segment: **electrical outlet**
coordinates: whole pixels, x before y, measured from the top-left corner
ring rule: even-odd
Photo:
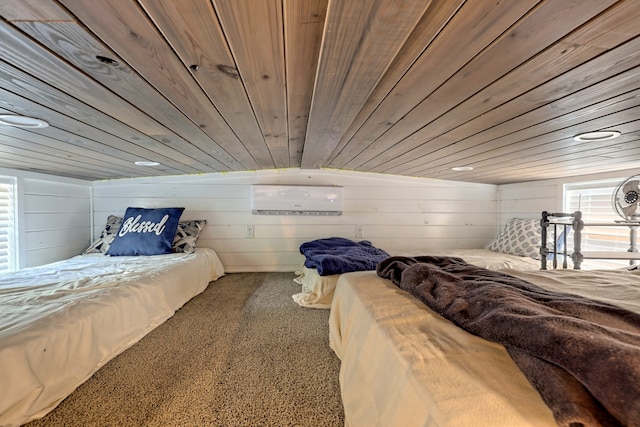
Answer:
[[[245,237],[248,238],[253,238],[254,236],[254,227],[251,225],[247,225],[245,231]]]
[[[356,228],[356,238],[364,238],[365,236],[364,226],[362,225],[357,225]]]

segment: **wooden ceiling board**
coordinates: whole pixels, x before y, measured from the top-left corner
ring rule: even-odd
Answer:
[[[9,21],[37,21],[41,22],[54,21],[73,21],[73,18],[62,8],[57,4],[51,0],[22,0],[17,2],[5,1],[0,2],[0,15]]]
[[[538,0],[519,1],[517,7],[508,7],[507,2],[496,4],[480,0],[472,0],[465,3],[442,31],[430,45],[359,130],[349,144],[332,162],[332,166],[354,169],[366,161],[364,152],[383,152],[389,147],[379,140],[417,106],[475,57],[534,6]],[[457,37],[451,35],[466,34],[467,39],[463,42]]]
[[[286,75],[289,145],[290,165],[301,165],[302,156],[313,92],[313,85],[308,83],[315,80],[326,15],[328,0],[309,0],[305,1],[291,0],[284,0],[284,32],[286,51]]]
[[[571,2],[563,2],[564,8],[560,10],[551,0],[539,4],[527,13],[457,72],[416,106],[370,146],[372,150],[367,150],[344,166],[354,168],[372,168],[385,163],[390,159],[379,155],[393,146],[393,151],[388,155],[394,157],[401,154],[403,150],[416,148],[415,137],[423,139],[427,135],[438,135],[438,129],[431,126],[432,121],[463,103],[469,96],[475,94],[537,55],[541,51],[555,42],[605,8],[606,4],[597,0],[592,0],[592,7],[584,7],[587,3],[578,0]],[[563,26],[550,26],[557,31],[539,31],[549,21],[563,22]],[[514,94],[514,88],[510,88],[509,93]],[[374,160],[364,162],[363,158]],[[472,74],[475,78],[469,79]]]
[[[414,152],[404,156],[397,156],[385,164],[387,171],[396,166],[405,170],[418,163],[425,156],[424,164],[432,161],[427,155],[439,151],[440,156],[448,156],[472,146],[476,147],[480,144],[498,136],[496,129],[500,124],[500,120],[514,116],[509,120],[522,122],[522,126],[530,126],[536,123],[530,113],[536,108],[541,109],[548,108],[545,120],[564,115],[571,106],[577,111],[584,106],[598,101],[593,94],[597,93],[600,100],[625,92],[636,85],[638,72],[635,68],[638,64],[639,39],[634,39],[629,41],[617,39],[621,45],[615,50],[598,56],[601,52],[599,48],[591,54],[594,60],[583,65],[570,64],[569,72],[547,82],[483,115],[478,115],[471,120],[467,121],[440,137],[432,138]],[[477,136],[484,129],[488,129],[493,133],[482,139]],[[516,77],[522,73],[518,72],[514,77],[508,80],[510,87],[518,84]],[[538,68],[539,72],[529,72],[529,76],[540,76],[543,70]],[[465,111],[470,111],[472,106],[466,106]],[[499,89],[506,89],[506,82]],[[561,102],[564,108],[557,107]],[[464,121],[464,116],[459,119]]]
[[[385,73],[379,83],[375,88],[352,123],[342,136],[340,141],[330,156],[328,165],[335,165],[336,158],[375,110],[389,94],[420,56],[428,47],[466,0],[432,0],[428,8],[394,60]]]
[[[394,168],[401,168],[408,173],[422,173],[423,169],[453,162],[458,166],[467,163],[472,156],[490,153],[494,150],[516,140],[528,139],[532,145],[540,145],[542,141],[534,138],[538,135],[562,130],[570,125],[584,127],[585,123],[619,110],[625,110],[631,106],[637,105],[637,91],[627,92],[631,82],[637,80],[639,70],[631,70],[614,82],[605,81],[600,84],[590,86],[582,90],[579,98],[587,104],[584,108],[572,109],[576,107],[574,99],[564,98],[518,116],[511,120],[495,126],[454,144],[441,143],[442,148],[423,155],[414,157],[415,160],[396,165],[393,161],[381,168],[377,172],[394,173]],[[578,127],[568,132],[566,143],[573,143],[570,138],[579,132]],[[587,126],[591,129],[599,129],[598,124],[593,122]],[[604,123],[610,127],[619,124],[608,120]],[[423,157],[429,159],[428,164],[423,162]],[[434,139],[430,144],[440,142]]]
[[[484,166],[480,163],[464,163],[469,165],[477,164],[475,172],[464,172],[468,177],[481,182],[487,182],[487,176],[493,177],[495,174],[504,176],[515,170],[524,169],[533,174],[540,174],[545,178],[552,178],[554,174],[558,174],[558,167],[565,164],[568,170],[573,170],[575,165],[586,168],[607,158],[607,163],[615,160],[621,154],[625,154],[619,162],[632,161],[633,157],[628,157],[628,147],[638,148],[638,136],[629,136],[626,143],[609,146],[604,145],[586,144],[566,149],[563,154],[554,149],[554,144],[550,144],[546,152],[543,146],[537,146],[534,153],[528,156],[526,150],[521,151],[520,155],[509,152],[504,160],[486,161]],[[443,179],[449,179],[461,173],[451,170],[447,167],[430,168],[430,173]],[[572,176],[573,172],[569,173],[563,170],[559,177]],[[496,150],[495,155],[500,156],[507,151]],[[635,161],[636,167],[640,166],[640,162]]]
[[[597,80],[584,78],[601,73],[599,77],[604,80],[615,76],[623,70],[629,69],[637,64],[636,45],[637,41],[632,39],[640,34],[637,22],[640,17],[638,8],[631,10],[623,6],[631,4],[627,2],[613,8],[613,13],[607,12],[590,23],[591,25],[580,28],[541,54],[535,61],[531,61],[516,70],[515,76],[494,90],[509,93],[509,88],[516,84],[518,75],[526,75],[534,84],[537,99],[532,96],[525,102],[535,105],[543,105],[592,84]],[[619,19],[621,14],[630,19],[620,20],[619,26],[630,30],[625,32],[617,31],[613,33],[605,31],[611,18]],[[608,49],[621,49],[609,52],[600,58],[596,58],[605,52],[599,40],[608,39]],[[545,86],[546,93],[535,86],[548,82]],[[592,37],[593,28],[599,28],[598,37]],[[518,108],[515,115],[522,114],[522,109]],[[508,105],[507,109],[512,109],[514,105]],[[497,116],[505,113],[501,110]],[[545,56],[545,61],[538,60]],[[482,96],[494,96],[482,94]]]
[[[476,151],[477,155],[471,155],[465,159],[464,165],[476,167],[483,173],[482,165],[494,164],[496,168],[503,167],[505,162],[510,164],[525,163],[534,167],[541,162],[564,157],[567,162],[587,156],[590,151],[594,150],[605,151],[610,155],[615,155],[626,144],[635,144],[639,134],[638,128],[640,124],[640,120],[627,120],[635,113],[637,118],[638,109],[635,107],[628,110],[607,116],[599,119],[599,124],[617,122],[619,124],[610,128],[619,129],[624,134],[619,138],[613,140],[582,142],[573,140],[572,135],[576,133],[571,128],[542,135],[536,136],[535,140],[527,139],[516,141],[510,141],[502,146],[484,147]],[[454,165],[445,159],[437,164],[426,166],[430,171],[442,173],[449,170]],[[600,126],[603,130],[607,128]],[[593,122],[598,124],[598,120]]]
[[[581,153],[580,157],[571,158],[570,160],[560,157],[554,157],[544,161],[537,165],[536,164],[524,166],[520,163],[504,167],[500,173],[505,177],[514,174],[525,177],[540,175],[546,178],[551,177],[557,173],[558,164],[564,164],[568,172],[566,176],[581,175],[588,174],[590,169],[597,169],[598,172],[608,172],[612,169],[601,163],[611,161],[611,157],[606,154],[585,154]],[[637,157],[640,152],[637,141],[629,144],[635,147],[619,150],[627,156]],[[631,169],[636,169],[640,166],[640,162],[636,161],[621,161],[622,170]],[[481,181],[487,179],[487,175],[481,173],[473,175],[473,179]],[[450,170],[442,174],[443,179],[450,179],[450,177],[455,176]]]
[[[630,170],[637,170],[640,166],[640,161],[636,160],[640,154],[638,139],[628,143],[633,148],[620,149],[616,150],[615,156],[621,153],[625,155],[621,161],[615,157],[606,154],[591,155],[585,152],[580,153],[580,157],[572,157],[568,160],[561,157],[556,157],[539,161],[540,164],[531,163],[512,165],[503,163],[500,169],[489,176],[481,171],[477,173],[471,172],[467,178],[476,182],[485,182],[489,179],[496,180],[498,184],[505,184],[513,182],[510,177],[514,175],[520,177],[525,181],[533,181],[543,179],[550,179],[583,175],[594,173],[612,172],[611,161],[615,160],[616,170],[624,171],[628,174]],[[450,179],[461,174],[460,172],[455,173],[449,170],[440,174],[440,179]],[[558,171],[559,166],[563,167],[559,175]]]
[[[93,180],[116,178],[284,168],[326,168],[496,184],[565,177],[640,166],[640,124],[636,119],[640,102],[640,3],[636,0],[437,0],[409,2],[394,0],[183,0],[174,3],[151,0],[5,0],[0,3],[0,113],[30,115],[49,121],[49,128],[22,130],[0,125],[0,166]],[[571,137],[580,132],[616,128],[624,134],[618,140],[577,144]],[[132,164],[140,159],[161,162],[155,169]],[[452,172],[451,166],[475,165],[472,172]],[[95,57],[113,58],[118,65],[106,65]]]
[[[585,46],[590,45],[599,48],[608,50],[617,46],[621,43],[621,40],[628,40],[638,35],[638,21],[640,14],[637,3],[633,0],[626,0],[617,2],[593,20],[568,37],[568,42]]]
[[[159,142],[145,144],[149,147],[153,146],[162,157],[170,156],[193,167],[193,171],[208,169],[213,172],[225,167],[216,160],[211,158],[212,167],[200,161],[206,158],[206,153],[171,131],[166,125],[174,126],[177,122],[172,119],[182,116],[174,106],[158,98],[158,93],[150,89],[147,83],[125,66],[121,65],[115,67],[103,64],[95,59],[96,52],[111,58],[116,57],[94,41],[85,37],[85,32],[74,23],[49,23],[30,23],[18,23],[17,26],[70,62],[82,69],[105,87],[114,89],[114,93],[122,94],[121,98],[130,103],[129,109],[136,103],[139,111],[146,111],[149,115],[144,118],[144,123],[141,127],[137,141],[154,139]],[[110,118],[100,120],[101,125],[111,127],[110,132],[132,134],[124,130],[116,130],[112,128],[123,128],[123,125]],[[186,137],[197,137],[202,131],[189,121],[186,126],[180,126],[179,129],[187,128],[194,130],[184,132]],[[163,121],[161,126],[153,125],[154,119]],[[78,107],[78,111],[90,110],[89,106]]]
[[[139,117],[139,111],[115,100],[107,101],[112,95],[79,72],[63,63],[57,58],[50,55],[24,38],[8,37],[0,53],[0,58],[4,59],[8,57],[8,62],[19,65],[23,70],[27,70],[33,77],[4,63],[0,63],[3,74],[3,85],[24,98],[24,103],[29,104],[33,99],[36,104],[52,106],[48,111],[37,115],[53,124],[60,117],[55,113],[55,109],[66,109],[69,117],[83,116],[83,123],[79,123],[78,134],[85,132],[94,133],[96,127],[106,127],[110,132],[101,134],[100,143],[107,143],[114,139],[110,126],[128,128],[112,118],[113,114],[122,120],[135,119],[150,121],[148,116]],[[171,151],[164,145],[152,140],[144,133],[136,131],[129,131],[118,147],[118,151],[135,153],[136,157],[130,160],[162,160],[180,170],[179,165],[170,159]],[[0,34],[6,29],[5,35],[14,33],[14,31],[0,23]],[[103,116],[88,105],[93,105],[98,108],[103,107],[108,111]],[[14,109],[13,112],[20,114],[25,113]],[[53,85],[46,85],[45,81],[50,81]],[[13,105],[20,106],[19,99]],[[156,144],[157,151],[151,150]],[[31,54],[22,56],[25,51]],[[83,99],[84,104],[76,100]],[[44,58],[51,59],[45,63]],[[179,151],[175,154],[182,155]]]
[[[383,170],[389,174],[394,167],[408,172],[418,165],[432,165],[434,160],[449,157],[463,162],[464,156],[458,160],[458,153],[485,150],[484,144],[490,143],[504,135],[513,133],[520,129],[530,127],[540,122],[549,121],[555,128],[561,128],[559,121],[569,113],[576,112],[593,104],[627,92],[636,86],[640,69],[640,39],[636,38],[620,46],[621,52],[609,52],[595,58],[589,63],[573,68],[570,72],[553,79],[483,115],[479,116],[457,127],[441,137],[435,138],[405,155],[397,155],[382,167],[372,169],[378,172]],[[581,131],[599,129],[586,124]],[[621,57],[625,58],[624,61],[612,61]],[[615,79],[608,78],[615,75]]]
[[[74,156],[58,152],[53,155],[44,154],[38,145],[25,144],[24,141],[14,138],[9,139],[2,138],[2,144],[0,151],[4,161],[10,160],[10,158],[21,161],[23,166],[38,167],[46,167],[47,163],[56,164],[63,169],[74,170],[74,178],[78,178],[85,179],[98,171],[106,176],[119,177],[134,177],[138,175],[140,171],[133,171],[117,167],[113,167],[107,163],[97,167],[85,165],[84,167],[78,166],[84,164]],[[156,171],[159,175],[167,172]]]
[[[114,52],[145,79],[194,123],[202,129],[210,138],[189,141],[231,170],[244,169],[241,162],[252,162],[253,158],[228,125],[201,89],[165,40],[135,1],[124,1],[62,0],[61,2],[109,47]]]
[[[61,172],[68,171],[70,177],[84,179],[95,172],[94,167],[87,165],[83,165],[74,161],[54,156],[38,151],[30,150],[29,148],[13,147],[9,145],[2,144],[0,147],[0,157],[9,164],[15,164],[19,162],[28,170],[43,170],[50,166],[60,174]],[[113,170],[102,171],[100,167],[98,170],[108,176],[116,177],[124,173]],[[134,176],[133,173],[128,176]]]
[[[250,0],[213,0],[218,15],[237,65],[238,71],[246,89],[273,160],[272,163],[278,168],[289,168],[289,155],[287,117],[287,101],[284,53],[283,13],[281,0],[264,0],[257,2]]]
[[[197,70],[191,70],[192,75],[255,160],[256,164],[246,162],[242,165],[248,168],[274,168],[274,163],[248,98],[242,81],[236,76],[230,76],[224,69],[236,70],[236,65],[210,0],[197,0],[185,2],[161,2],[154,0],[144,0],[140,3],[186,67],[196,66]]]
[[[105,164],[111,169],[119,169],[131,176],[144,172],[144,168],[136,165],[128,159],[122,159],[121,151],[105,145],[98,147],[95,142],[74,136],[68,132],[54,127],[47,129],[46,135],[39,129],[26,130],[18,128],[6,127],[0,127],[0,137],[3,146],[17,146],[25,148],[31,145],[38,146],[38,152],[46,155],[55,156],[66,153],[64,157],[68,159],[75,158],[78,166],[94,168],[102,168]],[[157,167],[158,171],[171,175],[185,173],[184,169],[175,169],[165,165]]]
[[[304,149],[302,160],[302,168],[317,168],[325,165],[332,152],[366,100],[413,30],[428,7],[430,2],[391,2],[380,0],[371,0],[356,2],[346,2],[338,0],[330,0],[327,14],[327,18],[313,96],[306,139],[314,141],[314,144]]]
[[[3,94],[2,100],[9,103],[5,106],[14,113],[39,117],[56,124],[46,130],[47,134],[53,134],[57,129],[66,130],[69,134],[60,138],[71,144],[77,143],[89,147],[99,152],[106,152],[118,158],[129,159],[131,163],[138,160],[158,161],[164,165],[186,173],[201,170],[204,165],[195,166],[195,161],[176,150],[172,150],[143,134],[127,127],[98,111],[91,108],[56,88],[45,84],[0,61],[0,78],[4,83],[6,90]],[[186,165],[173,159],[187,161]],[[43,107],[47,104],[53,108]]]
[[[53,86],[82,100],[86,103],[106,112],[113,117],[121,118],[128,118],[129,123],[141,123],[141,130],[147,134],[156,133],[161,129],[160,125],[116,98],[110,92],[86,76],[81,71],[70,66],[48,50],[25,36],[7,24],[0,21],[0,37],[3,41],[3,47],[0,51],[0,59],[44,82],[50,82]],[[120,110],[127,114],[119,114]]]
[[[535,168],[541,163],[546,164],[550,161],[561,161],[569,165],[572,160],[587,158],[595,152],[605,152],[613,158],[622,151],[621,144],[631,138],[630,144],[637,144],[637,122],[632,122],[614,127],[619,129],[625,134],[621,142],[613,141],[606,141],[586,143],[575,142],[567,136],[550,134],[547,138],[536,138],[535,143],[531,140],[514,143],[492,149],[486,148],[481,149],[482,154],[468,157],[458,163],[442,159],[424,167],[431,173],[441,175],[449,172],[452,167],[461,165],[474,167],[481,172],[489,170],[500,169],[507,163],[511,165],[522,164]],[[421,174],[425,171],[417,168],[407,173]]]

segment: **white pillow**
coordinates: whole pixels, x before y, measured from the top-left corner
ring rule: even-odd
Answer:
[[[82,254],[97,253],[106,253],[108,250],[122,224],[123,218],[115,215],[109,215],[105,227],[102,231],[99,238],[96,239]]]
[[[520,256],[526,256],[540,260],[541,232],[540,219],[522,219],[514,218],[508,220],[503,231],[499,233],[496,239],[489,245],[489,249],[493,251]],[[552,241],[553,236],[549,236]]]

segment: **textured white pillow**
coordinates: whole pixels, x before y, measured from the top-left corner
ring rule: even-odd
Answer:
[[[192,253],[195,251],[196,243],[202,230],[206,224],[206,220],[188,220],[186,221],[180,221],[173,242],[173,251],[176,252]]]
[[[536,259],[540,259],[541,231],[540,220],[536,219],[520,219],[514,218],[507,221],[504,229],[490,245],[489,249],[493,251],[505,253],[520,256],[527,256]],[[553,236],[549,236],[552,241]]]
[[[115,215],[109,215],[105,227],[102,231],[99,238],[96,239],[82,254],[97,253],[106,253],[108,250],[122,224],[123,218]]]

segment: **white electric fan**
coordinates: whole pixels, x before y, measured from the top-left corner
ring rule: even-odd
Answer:
[[[635,175],[623,181],[614,191],[612,197],[612,202],[614,209],[620,217],[627,221],[640,219],[640,175]]]

